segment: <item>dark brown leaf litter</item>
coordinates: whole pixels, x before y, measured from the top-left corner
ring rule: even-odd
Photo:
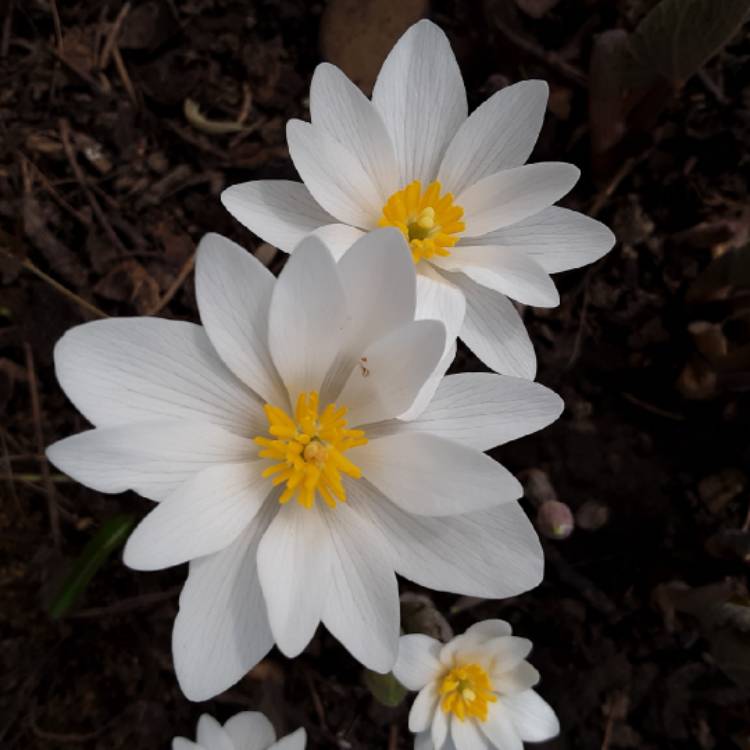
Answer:
[[[274,652],[233,689],[202,706],[191,704],[179,693],[171,663],[170,634],[184,569],[148,574],[131,572],[115,558],[98,574],[73,616],[53,625],[43,610],[48,592],[102,522],[121,512],[145,513],[150,504],[132,495],[107,497],[70,483],[53,485],[62,552],[55,553],[48,487],[38,461],[38,429],[48,442],[86,427],[53,380],[51,347],[65,329],[99,314],[136,315],[158,309],[168,317],[197,320],[190,268],[195,243],[205,231],[220,231],[261,255],[276,273],[284,259],[229,219],[217,197],[225,185],[259,177],[294,178],[283,138],[286,119],[307,116],[307,89],[315,64],[327,56],[367,85],[386,51],[382,38],[423,11],[423,3],[372,2],[353,20],[346,2],[210,0],[133,0],[129,3],[59,2],[59,34],[47,0],[0,3],[0,410],[0,705],[0,744],[4,748],[166,748],[174,734],[190,735],[202,710],[224,718],[246,707],[266,711],[281,732],[305,725],[313,748],[411,748],[406,704],[388,709],[374,705],[357,664],[322,630],[301,659],[290,662]],[[747,242],[747,165],[750,88],[747,40],[737,39],[666,103],[654,127],[629,142],[630,151],[593,184],[587,86],[602,83],[591,63],[596,35],[634,27],[655,2],[580,0],[541,2],[436,0],[429,12],[446,29],[458,53],[472,107],[506,83],[533,76],[549,79],[554,97],[534,159],[567,159],[581,166],[585,177],[566,202],[615,226],[622,241],[608,257],[590,268],[558,276],[563,302],[557,310],[524,311],[540,359],[540,380],[562,393],[568,408],[556,426],[494,452],[512,469],[541,472],[578,523],[566,540],[549,540],[546,579],[539,589],[510,601],[484,602],[443,594],[429,594],[455,633],[482,617],[503,617],[536,643],[532,660],[543,676],[541,692],[559,711],[564,732],[553,748],[745,748],[748,736],[746,575],[748,515],[747,283],[730,268],[743,269]],[[234,132],[212,132],[184,116],[188,98],[207,121],[243,125]],[[33,409],[26,352],[31,350],[39,404]],[[462,348],[454,370],[476,369],[479,364]],[[354,32],[371,59],[352,57]],[[426,594],[405,581],[403,591]]]

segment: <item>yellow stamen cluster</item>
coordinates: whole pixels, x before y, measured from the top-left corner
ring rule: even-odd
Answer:
[[[358,479],[361,475],[361,470],[343,455],[346,450],[368,443],[364,431],[348,429],[345,417],[347,409],[329,403],[319,415],[319,395],[315,391],[299,394],[293,419],[283,409],[267,404],[263,406],[269,423],[268,432],[271,437],[259,436],[253,440],[263,449],[258,455],[275,463],[263,471],[263,477],[274,477],[273,485],[287,484],[279,499],[283,505],[296,496],[298,503],[306,508],[313,508],[317,492],[329,507],[335,507],[336,502],[346,502],[346,492],[342,482],[342,474]]]
[[[415,180],[389,198],[384,207],[379,226],[384,227],[393,226],[401,231],[409,244],[415,264],[436,255],[444,257],[450,255],[449,248],[455,245],[465,228],[462,207],[453,204],[453,194],[440,195],[441,186],[439,181],[434,181],[422,192],[420,180]]]
[[[482,721],[486,721],[488,717],[488,704],[496,702],[497,697],[493,690],[490,679],[486,671],[477,663],[453,667],[441,680],[439,691],[441,696],[441,708],[447,714],[452,713],[462,722],[467,716],[476,718]]]

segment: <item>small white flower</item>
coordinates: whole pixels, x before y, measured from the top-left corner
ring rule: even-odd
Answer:
[[[277,741],[275,731],[269,720],[262,713],[246,711],[237,714],[229,719],[223,726],[215,719],[207,714],[203,714],[198,721],[195,742],[182,737],[173,738],[172,750],[304,750],[306,743],[306,733],[303,727]]]
[[[414,746],[418,750],[522,750],[523,742],[542,742],[559,734],[559,723],[553,710],[532,688],[539,680],[539,674],[525,659],[531,650],[532,642],[512,635],[511,625],[501,620],[485,620],[474,625],[445,645],[426,635],[416,634],[401,636],[397,661],[393,671],[397,679],[409,690],[419,691],[409,714],[409,729],[416,734]]]
[[[311,124],[294,119],[287,124],[287,139],[291,157],[304,183],[278,180],[249,182],[228,188],[221,197],[225,206],[240,222],[268,242],[290,253],[302,237],[315,231],[339,257],[359,235],[378,226],[395,226],[407,237],[419,273],[417,318],[438,318],[445,323],[450,344],[458,334],[484,363],[497,372],[533,379],[537,367],[534,351],[520,316],[507,297],[524,304],[545,307],[558,305],[560,299],[549,274],[588,264],[605,254],[614,244],[614,235],[602,224],[576,212],[553,206],[578,181],[579,169],[560,162],[525,165],[540,132],[549,93],[545,81],[524,81],[500,90],[468,116],[467,99],[460,71],[444,32],[425,19],[411,27],[391,50],[378,76],[371,102],[337,67],[324,63],[315,70],[310,91]]]
[[[395,419],[413,404],[444,352],[445,326],[434,320],[415,321],[416,275],[401,234],[384,228],[361,238],[338,264],[318,238],[304,239],[276,280],[256,258],[217,234],[204,237],[197,256],[196,292],[203,325],[152,318],[111,319],[84,324],[66,333],[55,348],[56,376],[69,398],[96,428],[58,442],[48,449],[49,460],[75,479],[102,492],[135,491],[159,503],[132,533],[123,556],[128,566],[146,571],[191,562],[173,633],[173,652],[177,676],[187,697],[200,701],[227,689],[259,661],[275,642],[288,657],[303,651],[321,620],[356,658],[373,670],[387,673],[395,661],[400,626],[396,572],[424,586],[470,595],[498,598],[517,594],[539,584],[543,565],[538,538],[517,500],[523,492],[515,477],[482,451],[550,424],[561,413],[561,399],[536,382],[490,374],[463,374],[444,378],[428,406],[410,422]]]

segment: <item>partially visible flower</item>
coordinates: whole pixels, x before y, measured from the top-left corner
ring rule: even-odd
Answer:
[[[429,402],[410,422],[399,418],[417,399],[445,349],[445,327],[435,320],[415,320],[416,275],[401,234],[393,229],[382,229],[361,237],[338,264],[319,238],[306,238],[276,279],[255,257],[219,235],[208,235],[198,248],[195,289],[203,325],[152,318],[111,319],[86,323],[66,333],[55,348],[56,375],[67,395],[96,428],[62,440],[48,448],[49,460],[76,480],[105,493],[131,489],[159,503],[134,530],[125,548],[124,562],[134,569],[153,570],[191,562],[173,632],[173,656],[179,683],[189,699],[204,700],[228,688],[264,657],[274,643],[290,658],[304,650],[321,622],[354,656],[373,671],[388,672],[396,659],[399,630],[398,573],[426,587],[495,599],[518,594],[539,583],[544,565],[538,537],[517,500],[523,492],[515,477],[483,451],[546,426],[560,415],[562,400],[540,384],[500,375],[470,373],[445,377]]]
[[[556,162],[526,164],[541,129],[548,96],[547,83],[537,80],[522,81],[498,91],[468,117],[467,98],[459,67],[444,32],[426,19],[408,29],[390,52],[378,76],[371,101],[337,68],[324,62],[315,70],[310,89],[311,124],[293,119],[287,126],[288,151],[304,183],[275,180],[249,182],[231,187],[222,194],[222,202],[237,220],[268,242],[290,253],[302,237],[315,231],[340,257],[356,238],[378,226],[394,226],[405,235],[419,274],[417,317],[443,320],[450,345],[458,334],[485,364],[497,372],[533,379],[537,367],[534,350],[518,312],[508,298],[529,306],[552,307],[560,300],[550,274],[588,264],[605,254],[615,242],[608,227],[575,211],[554,206],[576,183],[580,171],[573,165]]]
[[[539,673],[525,660],[533,645],[529,640],[512,635],[511,625],[501,620],[486,620],[476,624],[446,644],[423,634],[410,634],[400,638],[398,658],[393,673],[406,688],[419,692],[409,713],[409,729],[416,734],[414,746],[416,750],[485,750],[489,747],[499,750],[522,750],[523,742],[542,742],[559,734],[559,722],[553,710],[532,688],[539,680]]]
[[[275,731],[269,720],[262,713],[246,711],[237,714],[229,719],[223,726],[215,719],[206,713],[198,720],[196,742],[179,736],[173,739],[172,750],[304,750],[306,743],[306,733],[303,727],[277,741]]]

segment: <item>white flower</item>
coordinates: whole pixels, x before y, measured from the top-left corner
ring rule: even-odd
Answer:
[[[306,731],[301,728],[277,741],[275,731],[269,720],[262,713],[246,711],[232,716],[223,726],[215,719],[206,713],[201,716],[197,725],[197,734],[195,742],[185,738],[177,737],[173,739],[172,750],[304,750],[306,743]]]
[[[539,680],[539,674],[525,659],[531,650],[532,642],[512,635],[511,626],[503,620],[485,620],[474,625],[445,645],[426,635],[414,634],[401,637],[394,675],[407,689],[419,691],[409,713],[409,729],[415,733],[415,750],[522,750],[523,742],[542,742],[559,734],[559,723],[553,710],[532,688]]]
[[[177,676],[187,697],[200,701],[227,689],[259,661],[275,643],[289,657],[304,650],[320,621],[363,664],[382,673],[392,668],[398,648],[399,610],[396,572],[424,586],[470,595],[498,598],[517,594],[539,584],[543,565],[539,539],[517,501],[523,492],[516,478],[482,451],[546,426],[561,413],[561,399],[538,383],[490,374],[463,374],[444,378],[428,407],[411,422],[394,419],[411,405],[444,351],[444,325],[432,320],[414,321],[416,275],[399,231],[385,228],[362,237],[338,264],[318,238],[304,239],[276,280],[256,258],[217,234],[204,237],[197,256],[196,291],[203,326],[153,318],[110,319],[83,324],[66,333],[55,348],[56,375],[69,398],[96,428],[58,442],[47,450],[50,460],[73,478],[101,492],[135,491],[159,503],[132,533],[123,555],[128,566],[148,571],[191,561],[173,633],[173,652]]]
[[[438,318],[446,324],[448,343],[459,335],[484,363],[497,372],[533,379],[536,368],[535,355],[525,327],[510,298],[524,304],[545,307],[558,305],[560,299],[549,274],[585,265],[605,254],[614,245],[614,236],[604,225],[577,212],[553,206],[578,181],[579,169],[564,163],[526,164],[541,129],[548,93],[547,84],[537,80],[519,82],[496,93],[467,117],[466,93],[458,66],[444,32],[425,19],[410,28],[390,52],[378,76],[371,101],[333,65],[321,64],[314,73],[310,94],[311,124],[293,119],[286,128],[290,154],[304,184],[290,181],[256,181],[230,187],[222,195],[223,204],[240,222],[268,242],[290,253],[302,237],[313,232],[324,238],[338,258],[361,233],[387,224],[399,228],[407,238],[419,273],[417,318]]]

